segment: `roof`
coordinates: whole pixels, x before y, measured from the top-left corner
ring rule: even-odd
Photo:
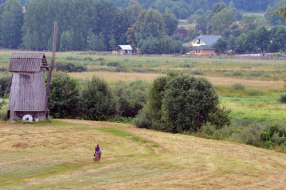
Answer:
[[[215,49],[207,45],[201,45],[203,46],[198,46],[194,47],[194,50],[215,50]]]
[[[183,43],[183,47],[184,46],[188,47],[189,46],[191,42],[185,42],[187,43]]]
[[[177,35],[181,35],[183,38],[184,40],[188,35],[188,30],[182,29],[176,29],[174,33],[173,32],[172,36]]]
[[[41,68],[48,68],[47,60],[44,53],[13,53],[10,59],[10,63],[9,66],[8,71],[13,72],[39,72]]]
[[[211,46],[220,38],[223,36],[217,35],[201,35],[195,38],[196,39],[202,39],[205,43],[206,45]]]
[[[132,51],[133,50],[131,46],[132,45],[119,45],[120,48],[124,50],[131,50]]]

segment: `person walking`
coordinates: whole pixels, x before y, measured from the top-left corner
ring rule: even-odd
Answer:
[[[99,163],[100,163],[101,157],[102,152],[100,147],[98,143],[95,149],[95,152],[94,157],[95,155],[94,161],[98,162]]]

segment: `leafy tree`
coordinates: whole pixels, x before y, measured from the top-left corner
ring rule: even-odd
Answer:
[[[114,38],[114,37],[113,33],[111,36],[110,34],[110,38],[108,43],[109,45],[110,50],[115,50],[116,46],[116,42]]]
[[[223,10],[227,8],[227,5],[225,3],[221,2],[222,3],[217,3],[212,6],[212,11],[210,17],[213,17],[214,16]]]
[[[142,38],[144,40],[148,38],[152,37],[160,39],[160,38],[164,37],[165,33],[165,25],[164,20],[161,14],[157,10],[149,9],[145,14],[143,22],[140,23],[140,29],[138,32],[139,36],[138,37]]]
[[[216,52],[218,53],[222,53],[226,51],[227,49],[227,42],[222,38],[219,39],[212,45]]]
[[[177,28],[178,24],[178,20],[174,14],[173,14],[169,8],[166,8],[165,13],[162,15],[165,23],[165,30],[167,35],[172,35],[175,31]]]
[[[270,42],[269,38],[270,36],[270,32],[264,27],[259,28],[256,32],[255,43],[255,44],[258,49],[259,47],[261,51],[266,51],[268,46]]]
[[[63,51],[70,51],[73,49],[72,46],[73,39],[72,41],[73,33],[72,31],[66,31],[62,33],[60,37],[60,50]]]
[[[191,41],[196,37],[200,35],[200,34],[194,27],[190,27],[188,30],[188,35],[186,39],[184,40],[188,42]]]
[[[42,50],[49,49],[50,38],[52,40],[53,32],[53,25],[56,20],[58,22],[59,28],[58,34],[60,35],[66,31],[73,31],[72,35],[73,43],[73,50],[85,50],[87,46],[87,39],[89,30],[95,31],[97,26],[98,17],[96,15],[97,12],[94,0],[51,0],[47,1],[43,0],[38,0],[36,1],[31,1],[24,16],[24,24],[22,28],[23,34],[23,44],[28,44],[27,40],[31,37],[28,36],[36,32],[37,32],[39,40],[38,47],[37,49]],[[60,36],[59,39],[58,48],[60,47]]]
[[[273,27],[270,31],[270,33],[269,37],[270,43],[268,47],[268,52],[276,52],[283,51],[284,53],[286,46],[286,28],[282,26],[275,26],[277,27]]]
[[[129,22],[129,26],[130,26],[135,23],[139,14],[142,10],[142,6],[139,2],[135,0],[131,0],[129,3],[128,8],[127,6],[126,11],[128,16],[131,20]]]
[[[119,114],[124,117],[135,117],[147,102],[147,92],[149,85],[149,84],[143,81],[134,81],[128,84],[122,81],[120,81],[114,84],[113,87],[114,94],[117,96],[119,107]]]
[[[209,122],[217,126],[218,128],[226,124],[229,124],[229,119],[228,115],[229,111],[219,107],[218,97],[212,85],[205,79],[186,76],[180,76],[177,74],[171,73],[165,77],[161,77],[154,80],[150,88],[147,106],[144,107],[135,118],[134,122],[138,127],[142,127],[165,131],[174,133],[195,132],[203,125],[207,122]]]
[[[256,16],[252,15],[248,15],[244,16],[242,21],[240,22],[244,32],[246,32],[246,33],[252,30],[256,30],[257,28],[257,22],[258,18]]]
[[[53,72],[53,74],[50,87],[50,100],[49,105],[50,115],[52,115],[54,119],[55,118],[78,118],[79,114],[78,99],[79,101],[79,90],[77,80],[73,79],[66,74],[61,72]]]
[[[202,34],[206,35],[208,32],[207,33],[208,27],[207,29],[208,25],[208,20],[209,20],[207,16],[205,15],[202,16],[197,19],[196,25],[195,27],[197,31],[201,31],[202,33]]]
[[[177,76],[171,80],[166,86],[166,91],[165,89],[162,109],[163,113],[163,119],[165,126],[163,130],[174,133],[181,133],[189,131],[192,132],[197,132],[200,127],[207,122],[216,122],[212,121],[210,115],[219,109],[218,106],[219,104],[218,97],[212,85],[205,79],[186,76]],[[227,118],[226,123],[222,123],[222,126],[230,121]]]
[[[234,14],[233,15],[233,11],[225,9],[225,10],[218,13],[214,15],[211,19],[212,33],[215,34],[222,34],[224,30],[228,29],[236,20],[236,18]]]
[[[83,87],[80,97],[79,103],[81,110],[80,108],[81,117],[85,119],[103,121],[103,120],[107,120],[115,116],[118,112],[118,108],[117,101],[114,95],[111,90],[103,79],[95,77],[94,77],[90,80],[86,81],[86,83]]]
[[[4,48],[15,49],[20,45],[21,41],[21,28],[23,24],[23,16],[21,3],[17,0],[7,0],[4,4],[0,6],[0,48],[1,46]]]
[[[256,42],[256,35],[255,31],[250,31],[247,35],[246,41],[245,44],[245,51],[246,51],[250,53],[255,53],[257,51]]]

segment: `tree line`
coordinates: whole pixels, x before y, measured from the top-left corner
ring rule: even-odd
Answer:
[[[171,11],[175,14],[177,18],[181,19],[185,19],[195,12],[197,10],[201,8],[205,11],[211,10],[212,6],[216,3],[223,2],[228,5],[232,2],[239,10],[251,12],[263,12],[270,6],[275,6],[279,4],[283,3],[283,0],[251,0],[253,1],[245,0],[202,0],[198,1],[194,0],[182,0],[178,1],[174,0],[159,0],[151,1],[141,0],[137,1],[142,5],[144,9],[148,9],[152,8],[156,9],[160,12],[163,13],[167,7],[171,9]],[[128,7],[131,0],[112,0],[116,5],[124,9]],[[22,5],[27,4],[31,0],[21,0]],[[0,0],[0,4],[6,3],[6,0]]]
[[[212,8],[199,8],[188,18],[196,24],[194,28],[190,28],[188,32],[189,37],[184,40],[179,36],[170,37],[177,28],[178,24],[178,20],[172,8],[166,7],[162,14],[162,10],[150,9],[145,9],[147,0],[143,2],[133,0],[129,2],[124,9],[117,6],[118,1],[113,2],[104,0],[97,1],[91,0],[42,0],[32,1],[23,8],[19,0],[7,0],[4,4],[0,5],[0,47],[9,49],[48,50],[52,49],[53,22],[57,21],[59,25],[59,35],[57,47],[60,51],[82,51],[86,50],[99,51],[111,51],[116,49],[117,45],[122,44],[130,44],[135,48],[139,48],[141,53],[148,54],[153,53],[157,54],[182,53],[189,51],[186,47],[182,48],[183,41],[188,42],[198,35],[203,34],[218,34],[224,37],[214,45],[218,51],[232,50],[237,49],[241,52],[250,52],[255,50],[242,44],[249,31],[255,31],[262,27],[269,28],[269,22],[273,24],[278,20],[277,16],[267,17],[268,21],[264,17],[248,16],[244,16],[238,11],[239,3],[236,1],[226,1],[226,3],[214,3],[217,1],[212,1]],[[266,38],[273,43],[278,39],[273,33],[277,35],[284,35],[284,30],[280,29],[278,33],[270,32]],[[285,51],[282,45],[276,46],[272,45],[271,47],[258,47],[270,51]],[[272,7],[268,4],[268,12],[278,8],[285,0],[276,0]],[[177,1],[187,3],[193,6],[197,4],[190,1]],[[285,21],[278,23],[285,24]],[[207,1],[205,5],[209,5]],[[165,1],[159,4],[164,4]]]
[[[138,15],[143,11],[148,12],[145,23],[150,22],[155,26],[160,25],[159,28],[153,28],[145,29],[150,26],[139,26],[143,32],[145,36],[150,36],[157,38],[160,32],[160,39],[163,35],[170,35],[176,30],[178,23],[176,16],[169,10],[162,14],[155,10],[151,9],[147,11],[143,9],[141,4],[136,1],[131,1],[126,9],[122,10],[113,3],[109,1],[79,0],[51,0],[47,1],[43,0],[31,1],[26,7],[25,13],[23,13],[21,3],[17,0],[7,0],[4,4],[0,6],[0,47],[14,49],[18,48],[32,50],[51,50],[52,46],[53,22],[57,21],[59,25],[59,38],[58,49],[62,51],[79,50],[110,51],[115,49],[117,44],[126,44],[127,38],[126,32],[137,20]],[[169,43],[170,48],[175,49],[170,46],[174,43]],[[158,14],[160,19],[157,19]]]

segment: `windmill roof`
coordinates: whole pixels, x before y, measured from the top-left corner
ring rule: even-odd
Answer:
[[[220,38],[223,36],[217,35],[201,35],[195,38],[196,39],[201,39],[207,44],[205,45],[211,46]]]
[[[13,53],[10,59],[10,63],[9,66],[8,71],[13,72],[39,72],[41,68],[48,68],[47,60],[44,53]]]

